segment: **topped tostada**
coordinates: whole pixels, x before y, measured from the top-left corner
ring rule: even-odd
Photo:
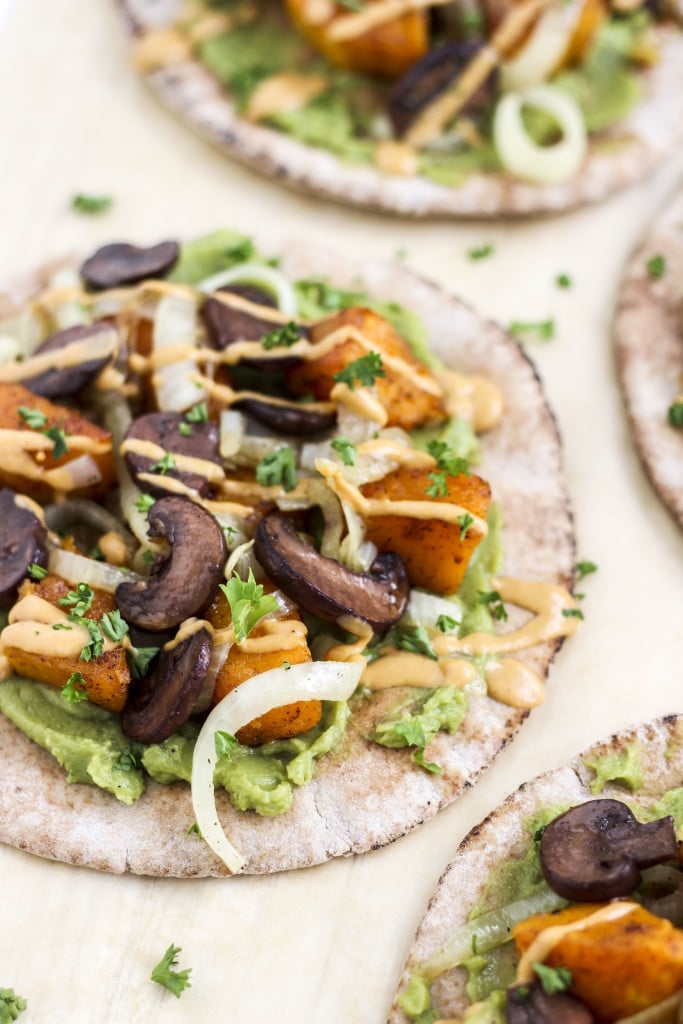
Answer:
[[[518,0],[285,0],[121,0],[135,32],[135,63],[161,98],[201,132],[244,163],[306,191],[341,201],[416,216],[497,216],[556,212],[597,200],[642,177],[674,149],[683,132],[683,40],[680,0]]]
[[[559,436],[533,368],[513,338],[400,266],[349,262],[311,246],[287,246],[280,257],[265,257],[248,238],[222,231],[185,245],[106,245],[82,264],[50,267],[7,294],[0,371],[0,594],[9,619],[1,635],[6,681],[0,684],[1,840],[40,854],[108,870],[181,876],[292,869],[390,842],[455,798],[495,756],[543,695],[543,680],[561,637],[572,634],[582,615],[570,593],[574,553],[572,522],[561,474]]]
[[[680,838],[683,833],[683,724],[680,716],[672,716],[625,731],[591,747],[566,767],[546,773],[524,785],[467,836],[441,878],[418,931],[402,977],[401,990],[390,1015],[390,1024],[463,1024],[676,1024],[683,1016],[683,881]]]

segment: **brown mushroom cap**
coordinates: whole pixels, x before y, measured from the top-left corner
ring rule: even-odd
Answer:
[[[32,563],[46,568],[48,562],[47,545],[47,529],[32,511],[17,504],[15,492],[8,488],[3,488],[0,492],[0,608],[10,608],[16,599],[18,586],[26,576],[28,568]]]
[[[163,277],[176,263],[179,253],[179,244],[174,241],[164,241],[149,247],[139,247],[126,243],[114,243],[103,246],[84,262],[80,271],[82,277],[88,286],[96,290],[108,289],[127,284],[132,284],[145,279]]]
[[[401,618],[408,599],[410,587],[403,560],[392,552],[378,557],[368,573],[354,573],[334,559],[322,555],[310,544],[298,536],[291,521],[282,513],[272,513],[261,520],[255,534],[254,549],[257,559],[271,579],[276,582],[282,591],[302,608],[322,620],[335,623],[343,616],[352,616],[368,623],[374,630],[384,631]]]
[[[215,348],[223,351],[239,341],[257,341],[290,321],[284,316],[281,323],[259,316],[257,303],[252,310],[230,305],[210,295],[201,307],[200,314],[205,324],[209,339]],[[299,358],[287,354],[287,348],[272,349],[268,355],[257,359],[246,358],[240,361],[242,365],[271,371],[289,369],[300,362]],[[307,336],[308,330],[301,324],[298,331],[301,337]],[[233,288],[219,290],[231,294],[240,294]],[[249,302],[249,296],[244,296]]]
[[[116,349],[117,331],[111,324],[103,321],[98,321],[92,324],[76,326],[52,333],[37,349],[35,355],[61,349],[75,342],[84,342],[99,336],[111,335],[113,343],[111,355],[86,360],[76,365],[61,368],[54,367],[34,377],[25,379],[21,382],[33,393],[48,398],[75,395],[96,377],[111,360]]]
[[[309,409],[306,404],[292,402],[286,405],[277,404],[252,397],[238,399],[233,402],[233,408],[243,410],[259,422],[278,433],[301,436],[320,432],[331,428],[336,423],[336,411],[332,409],[328,412]]]
[[[143,743],[158,743],[168,738],[189,718],[200,694],[208,671],[212,650],[212,638],[207,628],[202,628],[169,649],[162,649],[146,675],[132,684],[122,716],[123,733],[132,740]]]
[[[135,419],[126,431],[125,440],[133,439],[153,442],[169,453],[188,456],[220,465],[218,425],[214,421],[187,424],[182,414],[172,412],[156,412],[145,414]],[[199,473],[170,468],[159,476],[159,485],[147,480],[139,481],[140,473],[149,474],[156,460],[127,451],[124,457],[130,473],[142,489],[161,498],[169,492],[163,485],[164,476],[180,481],[203,497],[208,497],[211,492],[211,486],[207,478]],[[191,433],[183,434],[180,429],[183,424],[190,427]]]
[[[602,799],[580,804],[561,815],[543,829],[540,848],[541,869],[548,885],[561,896],[569,900],[583,902],[603,901],[632,894],[641,881],[641,869],[679,857],[673,820],[670,816],[645,824],[640,824],[627,806],[618,800]]]
[[[549,996],[537,980],[528,985],[515,986],[507,990],[506,1017],[507,1024],[594,1024],[594,1017],[590,1010],[577,998],[567,993],[557,993]]]
[[[120,583],[116,591],[116,601],[123,618],[130,624],[140,629],[155,633],[164,632],[177,626],[186,619],[202,612],[213,600],[223,577],[223,570],[227,557],[227,549],[223,533],[214,516],[185,497],[170,496],[158,500],[148,511],[149,535],[155,538],[165,537],[173,547],[170,556],[158,566],[154,565],[150,577],[145,581]]]

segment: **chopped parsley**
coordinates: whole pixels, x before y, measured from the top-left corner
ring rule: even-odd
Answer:
[[[446,633],[454,629],[458,624],[457,620],[445,614],[440,614],[436,621],[436,626],[442,633]]]
[[[47,416],[43,413],[36,409],[29,408],[21,405],[18,409],[18,413],[22,421],[31,429],[39,430],[45,426],[47,422]]]
[[[570,608],[568,609],[563,609],[562,612],[563,617],[569,618],[573,617],[581,620],[585,619],[583,613],[580,609],[576,608]]]
[[[683,427],[683,401],[677,401],[673,402],[669,408],[667,415],[669,424],[677,428]]]
[[[190,977],[191,969],[175,970],[178,955],[182,949],[171,944],[166,951],[160,962],[155,966],[151,974],[151,980],[163,986],[179,998],[183,990],[191,986]]]
[[[53,442],[53,456],[55,460],[58,460],[68,453],[68,447],[66,441],[67,434],[61,427],[53,426],[40,431]]]
[[[191,408],[184,414],[184,419],[189,423],[204,423],[208,422],[208,411],[206,402],[202,401]]]
[[[150,663],[159,652],[159,648],[155,647],[135,647],[127,650],[126,654],[129,667],[134,678],[139,679],[143,678],[146,674]]]
[[[30,577],[35,580],[43,580],[48,574],[48,570],[45,568],[35,563],[33,563],[27,567],[27,572]]]
[[[577,576],[577,581],[579,581],[591,574],[596,572],[598,568],[597,564],[590,561],[580,561],[575,565],[575,569]]]
[[[225,525],[221,527],[227,544],[230,545],[235,537],[238,533],[237,529],[230,525]]]
[[[171,470],[176,468],[176,462],[172,453],[168,452],[161,458],[150,466],[150,472],[162,475]]]
[[[472,261],[479,261],[488,258],[495,252],[495,248],[491,243],[487,243],[480,246],[469,249],[467,254],[469,259]]]
[[[447,474],[442,471],[433,471],[428,474],[429,483],[425,489],[425,493],[432,498],[448,497],[448,493]]]
[[[196,821],[188,828],[187,833],[188,835],[193,834],[197,835],[200,839],[204,839],[202,833]]]
[[[489,592],[479,591],[479,603],[487,606],[492,617],[496,621],[507,621],[509,617],[500,594],[497,590]]]
[[[571,986],[573,979],[572,971],[568,968],[560,966],[556,967],[551,967],[542,963],[534,962],[532,965],[533,969],[540,981],[544,991],[548,995],[552,995],[561,993],[567,990]]]
[[[433,648],[428,634],[424,626],[416,626],[411,630],[403,632],[398,639],[398,645],[401,649],[420,654],[425,655],[433,660],[438,660],[437,656]]]
[[[87,583],[77,583],[76,591],[68,591],[65,596],[59,598],[58,603],[61,607],[67,607],[71,609],[71,615],[78,617],[84,616],[86,612],[91,609],[94,598],[94,593]]]
[[[271,350],[277,347],[290,347],[296,343],[300,337],[299,328],[295,321],[289,321],[288,323],[265,334],[261,339],[261,345],[266,350]]]
[[[185,422],[181,422],[178,426],[179,433],[183,436],[191,436],[193,432],[192,425]]]
[[[555,336],[555,323],[554,319],[550,318],[542,321],[513,321],[509,327],[509,331],[517,337],[532,337],[542,341],[552,340]]]
[[[663,277],[666,271],[667,266],[666,259],[662,254],[655,254],[646,261],[646,268],[650,277],[654,279],[659,279]]]
[[[427,443],[426,451],[436,460],[438,469],[452,476],[464,475],[469,476],[469,465],[466,459],[456,455],[451,447],[447,442],[433,439]]]
[[[119,609],[103,614],[100,624],[101,630],[108,639],[114,642],[118,642],[122,640],[128,632],[128,624],[122,619]]]
[[[88,699],[86,688],[86,681],[80,672],[73,672],[61,690],[61,695],[68,703],[77,703]]]
[[[558,287],[563,289],[567,289],[571,288],[573,283],[571,277],[565,273],[558,274],[555,279],[555,282]]]
[[[469,513],[465,513],[457,518],[457,522],[460,527],[460,541],[464,541],[470,529],[475,521],[473,516]]]
[[[78,618],[72,612],[70,616],[88,631],[89,637],[88,643],[82,649],[79,656],[79,660],[90,661],[99,658],[103,652],[104,642],[104,637],[97,622],[91,619],[85,618]]]
[[[232,735],[224,731],[219,730],[214,733],[215,748],[217,756],[229,755],[235,750],[238,745],[237,739]]]
[[[129,772],[135,770],[138,766],[138,758],[131,747],[127,745],[121,753],[117,761],[113,766],[114,770]]]
[[[250,567],[247,581],[243,581],[236,572],[226,584],[221,584],[220,588],[227,599],[231,610],[236,642],[240,643],[246,638],[257,623],[266,615],[277,610],[279,606],[275,598],[271,595],[264,595],[264,586],[256,583],[253,573]]]
[[[10,1024],[18,1019],[21,1012],[27,1008],[27,1000],[17,995],[13,989],[4,988],[0,988],[0,1024]]]
[[[331,447],[335,450],[343,464],[347,466],[354,466],[356,459],[357,449],[347,437],[340,437],[334,439],[331,443]]]
[[[374,385],[376,379],[386,377],[386,373],[381,356],[378,352],[371,351],[364,356],[352,361],[340,371],[333,375],[333,381],[346,384],[350,390],[355,390],[356,383],[362,387],[369,387]]]
[[[66,433],[62,428],[55,426],[46,427],[49,418],[39,410],[20,405],[17,410],[20,418],[30,429],[37,430],[53,442],[53,457],[58,460],[69,451],[66,442]]]
[[[267,454],[258,464],[256,468],[256,479],[259,484],[266,486],[282,486],[287,492],[296,488],[298,482],[293,448],[285,446]]]
[[[148,512],[151,507],[155,504],[156,498],[151,495],[143,492],[135,501],[135,507],[139,512],[144,513]]]
[[[98,196],[80,193],[73,196],[71,200],[71,208],[75,211],[82,214],[94,214],[106,212],[112,206],[113,198],[104,195]]]

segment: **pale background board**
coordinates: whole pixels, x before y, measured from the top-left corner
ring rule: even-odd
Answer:
[[[164,236],[197,234],[222,225],[327,243],[343,252],[391,259],[404,248],[409,263],[500,321],[557,317],[557,340],[532,347],[565,436],[567,473],[576,508],[580,556],[598,561],[600,573],[586,581],[585,624],[552,670],[547,701],[473,792],[425,826],[385,850],[298,873],[274,877],[179,882],[105,876],[39,860],[0,846],[0,987],[10,986],[30,1000],[21,1024],[120,1024],[225,1021],[345,1024],[383,1022],[411,936],[436,881],[462,835],[514,788],[537,771],[558,765],[591,741],[642,718],[683,709],[679,678],[683,655],[683,537],[653,495],[633,453],[614,377],[610,332],[612,304],[624,259],[682,174],[683,152],[649,182],[598,207],[555,220],[513,224],[420,224],[374,216],[303,199],[227,162],[163,112],[129,70],[126,37],[112,0],[0,0],[0,277],[5,278],[49,257],[116,239],[150,242]],[[194,968],[194,986],[177,1000],[147,979],[151,969],[171,941],[183,948],[182,965]],[[68,210],[69,197],[80,190],[113,195],[113,211],[98,218],[83,218]],[[467,259],[467,250],[486,241],[495,244],[495,256],[478,264]],[[571,273],[575,287],[564,293],[553,284],[557,272]]]

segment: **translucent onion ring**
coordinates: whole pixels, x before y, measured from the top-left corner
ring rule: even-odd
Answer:
[[[566,55],[583,8],[583,0],[570,0],[565,3],[551,6],[538,20],[529,38],[519,51],[509,60],[502,64],[500,70],[502,88],[504,92],[519,90],[539,84],[547,80],[558,69]]]
[[[295,292],[292,285],[282,273],[267,265],[255,263],[245,263],[213,275],[199,283],[197,287],[200,292],[211,293],[227,285],[239,283],[261,286],[273,295],[281,312],[290,317],[296,317],[298,313],[298,305]]]
[[[505,94],[499,102],[494,113],[493,128],[494,145],[505,168],[517,177],[535,183],[557,183],[567,181],[578,171],[585,157],[587,146],[587,135],[583,116],[578,105],[569,95],[550,85],[543,85],[519,92]],[[538,108],[549,114],[559,123],[563,137],[558,143],[550,146],[539,146],[529,136],[521,119],[524,105]]]

